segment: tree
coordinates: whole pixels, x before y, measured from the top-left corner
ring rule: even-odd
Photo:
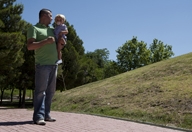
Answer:
[[[92,82],[97,81],[97,78],[95,74],[95,69],[99,68],[98,67],[96,63],[90,58],[89,58],[85,55],[80,59],[80,63],[81,65],[80,70],[78,76],[78,82],[75,83],[78,83],[80,85],[86,84]]]
[[[76,81],[78,72],[79,70],[80,65],[79,62],[79,55],[77,51],[75,49],[73,45],[70,41],[68,41],[66,46],[64,50],[64,53],[62,59],[63,57],[63,64],[62,66],[64,79],[66,86],[67,89],[69,89],[73,88],[75,84],[74,82]]]
[[[103,48],[105,49],[97,49],[93,52],[88,52],[87,51],[86,56],[91,59],[97,64],[99,68],[104,68],[104,66],[107,62],[109,57],[109,50],[108,52],[107,48]]]
[[[150,55],[150,59],[151,63],[153,63],[163,60],[168,59],[174,55],[173,51],[172,50],[172,46],[170,45],[164,45],[163,42],[159,41],[158,39],[154,39],[152,44],[151,44],[149,48],[151,53]]]
[[[113,61],[108,61],[105,66],[104,69],[104,73],[103,71],[104,75],[104,78],[108,78],[119,74],[120,72],[121,74],[121,70],[120,70],[118,65],[117,62]]]
[[[21,21],[21,15],[23,10],[23,6],[18,4],[13,5],[16,0],[1,0],[0,3],[0,68],[1,66],[0,73],[0,77],[1,97],[1,103],[2,101],[3,93],[6,88],[11,84],[12,84],[14,79],[21,74],[21,73],[17,71],[17,68],[22,65],[24,61],[23,58],[23,54],[21,50],[25,41],[25,38],[21,30],[20,30],[23,25],[23,21]]]
[[[119,47],[117,51],[116,52],[118,53],[117,57],[117,61],[120,71],[123,72],[129,71],[140,67],[145,66],[149,64],[164,60],[169,58],[174,55],[173,51],[172,50],[172,46],[166,44],[165,46],[163,43],[164,42],[159,41],[156,39],[154,39],[152,44],[150,46],[148,50],[147,45],[147,44],[142,41],[138,42],[137,37],[133,37],[133,39],[129,41],[126,42],[123,46]]]
[[[80,85],[76,83],[78,81],[76,80],[81,80],[78,75],[79,75],[81,65],[79,62],[80,59],[84,56],[84,52],[83,41],[78,37],[74,28],[73,29],[73,25],[70,25],[67,21],[66,24],[68,28],[69,33],[67,35],[67,43],[65,47],[62,51],[63,64],[62,65],[61,74],[58,74],[57,85],[57,86],[61,87],[59,88],[62,92],[62,90],[74,88],[75,87]]]
[[[93,52],[87,52],[85,55],[87,58],[92,60],[92,63],[90,63],[93,69],[92,70],[88,70],[87,72],[87,76],[90,75],[88,76],[92,76],[92,77],[91,81],[95,81],[104,79],[105,77],[104,69],[107,64],[108,64],[109,60],[108,61],[109,55],[109,51],[105,48],[103,49],[97,49]]]
[[[80,56],[83,56],[84,54],[85,49],[84,49],[83,45],[83,41],[81,40],[77,34],[75,28],[74,30],[74,26],[69,24],[69,22],[66,22],[66,24],[68,28],[69,33],[67,35],[67,41],[68,39],[67,43],[70,41],[77,52]]]
[[[26,91],[28,89],[34,90],[35,84],[34,85],[35,76],[34,78],[35,72],[35,68],[34,63],[35,65],[34,58],[34,51],[31,51],[27,50],[27,44],[26,46],[27,40],[27,30],[31,24],[26,22],[23,22],[23,27],[21,29],[22,32],[25,37],[25,43],[21,51],[22,52],[24,53],[23,59],[25,60],[23,64],[19,67],[17,68],[21,75],[16,78],[14,82],[15,82],[15,87],[19,88],[19,107],[25,107],[25,103]]]
[[[122,68],[119,69],[122,69],[122,72],[129,71],[146,65],[150,63],[149,56],[150,56],[150,52],[147,48],[147,44],[142,41],[140,42],[139,43],[136,37],[133,37],[133,39],[129,41],[126,42],[123,46],[119,47],[116,51],[118,53],[117,56],[117,61],[118,65]]]

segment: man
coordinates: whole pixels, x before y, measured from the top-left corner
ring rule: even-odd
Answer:
[[[57,59],[57,50],[54,35],[54,29],[48,26],[51,24],[52,18],[52,12],[48,9],[41,9],[39,13],[39,21],[36,25],[32,26],[28,29],[27,36],[27,46],[28,50],[35,50],[35,84],[34,103],[34,107],[33,120],[35,124],[41,125],[45,125],[47,123],[44,121],[49,121],[53,122],[56,121],[53,117],[52,119],[50,115],[51,101],[56,89],[56,81],[58,65],[56,63]]]

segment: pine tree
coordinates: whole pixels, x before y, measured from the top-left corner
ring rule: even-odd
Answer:
[[[23,58],[23,52],[21,52],[21,50],[25,41],[25,38],[21,31],[24,22],[25,21],[21,20],[21,15],[23,11],[23,6],[18,4],[14,4],[15,0],[1,0],[0,3],[0,68],[0,83],[1,95],[1,99],[2,101],[4,91],[9,85],[13,85],[14,84],[13,80],[17,77],[18,77],[20,73],[17,70],[18,67],[22,65],[24,61]]]
[[[69,33],[67,35],[67,43],[65,47],[62,51],[62,56],[63,62],[62,67],[62,71],[59,69],[57,80],[57,88],[61,90],[61,91],[64,90],[73,88],[77,86],[81,85],[81,83],[77,83],[77,80],[82,80],[82,76],[78,76],[81,71],[80,69],[81,67],[80,60],[84,54],[84,51],[83,42],[79,37],[76,32],[72,24],[71,26],[67,21],[66,24],[68,28]]]

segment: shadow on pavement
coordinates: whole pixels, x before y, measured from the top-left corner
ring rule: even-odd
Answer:
[[[33,124],[33,121],[22,121],[20,122],[0,122],[0,126],[9,126],[20,125]]]

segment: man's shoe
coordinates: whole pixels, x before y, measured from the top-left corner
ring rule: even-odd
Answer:
[[[53,118],[45,118],[45,121],[51,122],[55,122],[57,120]]]
[[[40,125],[46,125],[46,122],[42,119],[41,119],[37,121],[36,120],[35,124]]]

